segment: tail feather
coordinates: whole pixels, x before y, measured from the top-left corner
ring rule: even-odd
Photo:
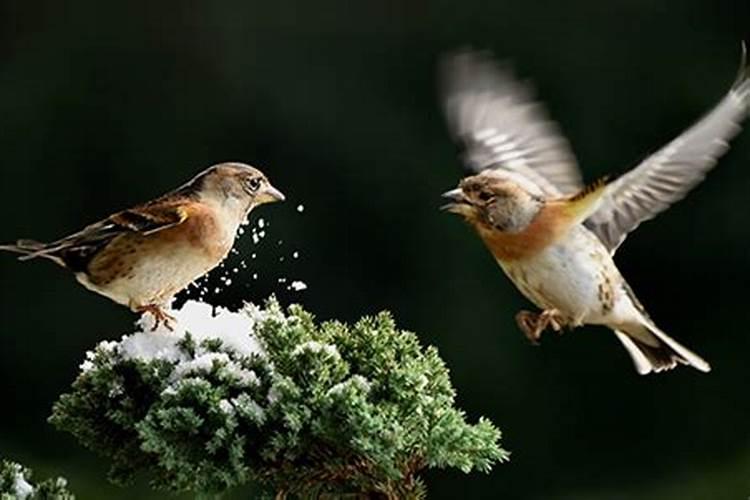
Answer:
[[[47,258],[64,267],[66,267],[62,259],[54,253],[55,248],[50,248],[49,245],[34,240],[22,239],[13,244],[0,245],[0,251],[6,251],[21,254],[18,260],[29,260],[38,257],[42,257]]]
[[[699,356],[677,342],[652,324],[644,324],[640,325],[634,325],[622,330],[615,330],[616,335],[630,355],[637,371],[642,375],[654,372],[659,372],[672,369],[679,364],[689,365],[702,372],[708,372],[712,369],[709,364]]]

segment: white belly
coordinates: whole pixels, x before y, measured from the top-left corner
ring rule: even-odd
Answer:
[[[585,323],[607,323],[612,313],[623,299],[629,302],[622,289],[622,278],[607,250],[596,237],[583,227],[576,227],[561,241],[522,261],[506,262],[499,262],[504,271],[524,295],[541,309],[556,309],[571,320],[574,325]]]
[[[136,307],[151,304],[162,304],[168,301],[177,293],[220,263],[195,246],[184,244],[170,246],[162,252],[149,254],[148,258],[140,259],[134,262],[132,271],[128,275],[115,279],[104,286],[98,286],[92,283],[84,273],[77,274],[78,281],[91,290],[101,294],[118,303],[131,307]]]

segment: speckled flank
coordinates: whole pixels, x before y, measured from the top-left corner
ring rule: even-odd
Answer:
[[[614,308],[615,294],[611,279],[607,273],[603,271],[601,274],[601,280],[598,285],[598,294],[597,294],[600,305],[601,303],[602,315],[604,316],[608,315]]]
[[[224,225],[215,220],[214,212],[198,207],[192,210],[189,218],[180,225],[147,235],[131,232],[125,233],[112,240],[90,263],[87,275],[79,274],[78,280],[87,287],[104,295],[119,303],[135,307],[147,304],[162,302],[217,265],[225,258],[234,241],[234,232],[224,232]],[[229,224],[229,231],[235,231],[235,224]]]
[[[606,323],[615,311],[618,300],[628,298],[623,294],[617,293],[617,288],[622,279],[606,250],[586,228],[577,225],[560,241],[529,257],[520,260],[504,261],[498,258],[498,262],[509,277],[524,295],[540,308],[557,310],[574,324],[587,323]]]

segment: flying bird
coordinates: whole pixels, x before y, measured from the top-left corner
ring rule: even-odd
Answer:
[[[238,229],[255,207],[266,203],[284,200],[284,195],[272,186],[264,174],[256,168],[240,163],[222,163],[207,168],[181,187],[149,202],[118,212],[75,233],[50,243],[42,243],[31,240],[20,240],[11,245],[1,245],[0,249],[22,254],[20,260],[46,258],[71,271],[83,286],[139,313],[149,312],[155,318],[154,331],[163,322],[169,329],[174,318],[164,312],[174,295],[221,263],[233,246]]]
[[[598,181],[584,188],[576,161],[566,141],[527,86],[516,80],[511,72],[485,52],[461,51],[446,58],[441,65],[441,86],[445,116],[453,139],[462,147],[464,163],[474,175],[462,179],[457,188],[442,195],[449,200],[443,208],[464,218],[476,231],[507,276],[541,312],[520,311],[515,317],[520,329],[535,344],[548,326],[557,332],[587,324],[604,325],[612,329],[629,354],[640,375],[674,368],[679,362],[705,372],[711,371],[708,363],[662,331],[649,316],[613,261],[613,255],[628,233],[687,195],[704,177],[728,148],[728,141],[737,134],[750,106],[750,73],[744,44],[740,72],[730,90],[710,112],[670,143],[612,182]]]

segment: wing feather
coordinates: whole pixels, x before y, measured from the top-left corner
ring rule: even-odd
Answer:
[[[708,172],[715,166],[719,157],[727,151],[729,140],[739,132],[741,121],[747,117],[750,106],[750,67],[746,64],[744,45],[743,55],[738,78],[727,94],[712,110],[685,132],[610,185],[608,194],[601,206],[586,222],[586,226],[596,234],[613,253],[628,234],[641,223],[652,218],[686,196],[688,192],[703,180]]]
[[[188,219],[189,212],[180,201],[161,198],[155,201],[116,213],[103,220],[88,226],[80,231],[48,244],[34,243],[33,247],[29,244],[22,246],[20,241],[17,246],[24,254],[21,259],[25,260],[40,257],[46,257],[63,263],[73,271],[84,271],[93,257],[116,237],[129,232],[135,232],[147,235],[178,225]]]
[[[549,119],[543,106],[533,100],[533,94],[527,86],[517,81],[509,69],[499,65],[486,53],[466,50],[446,57],[441,68],[441,82],[445,116],[454,139],[462,146],[464,162],[470,170],[477,172],[487,169],[505,169],[524,175],[548,195],[572,194],[578,192],[583,186],[578,166],[567,141],[561,135],[556,124]]]

